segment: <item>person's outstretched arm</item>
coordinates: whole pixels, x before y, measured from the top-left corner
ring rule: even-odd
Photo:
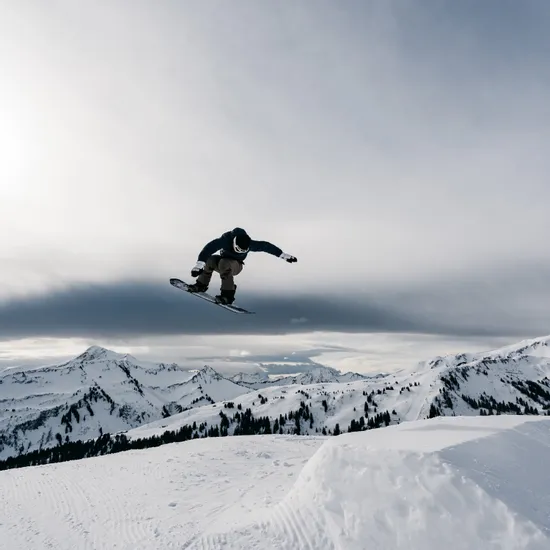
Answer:
[[[280,248],[273,244],[267,241],[258,241],[252,240],[250,246],[250,251],[255,252],[264,252],[281,258],[285,260],[290,263],[298,261],[295,257],[285,253]]]

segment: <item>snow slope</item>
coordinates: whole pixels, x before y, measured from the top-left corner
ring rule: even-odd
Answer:
[[[229,530],[246,518],[259,517],[287,494],[301,469],[323,442],[323,438],[257,437],[205,439],[140,451],[133,451],[78,461],[0,472],[0,549],[20,550],[54,548],[58,550],[141,549],[184,549],[215,526],[220,529]]]
[[[385,550],[547,550],[550,546],[550,480],[546,466],[550,460],[550,418],[510,416],[437,418],[335,437],[253,436],[201,439],[140,451],[134,451],[83,460],[0,472],[0,540],[6,549],[53,548],[57,550],[102,549],[271,550],[275,549],[346,550],[370,549]]]

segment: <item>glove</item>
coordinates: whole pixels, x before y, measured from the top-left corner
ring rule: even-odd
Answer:
[[[285,253],[282,253],[279,257],[286,261],[290,263],[297,262],[297,258],[295,258],[295,257]]]
[[[202,273],[205,266],[205,262],[201,261],[197,261],[196,265],[192,268],[191,273],[192,277],[197,277]]]

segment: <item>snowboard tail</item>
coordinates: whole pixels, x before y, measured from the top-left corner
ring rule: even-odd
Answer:
[[[256,312],[249,311],[243,308],[233,304],[225,304],[218,302],[215,297],[205,292],[193,292],[188,290],[189,284],[177,278],[170,278],[170,284],[173,286],[214,304],[218,306],[238,314],[253,314]]]

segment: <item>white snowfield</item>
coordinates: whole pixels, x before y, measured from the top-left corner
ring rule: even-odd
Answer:
[[[264,435],[201,439],[77,461],[0,472],[0,547],[4,550],[180,549],[313,550],[550,550],[550,417],[504,415],[485,417],[443,417],[332,437]]]

